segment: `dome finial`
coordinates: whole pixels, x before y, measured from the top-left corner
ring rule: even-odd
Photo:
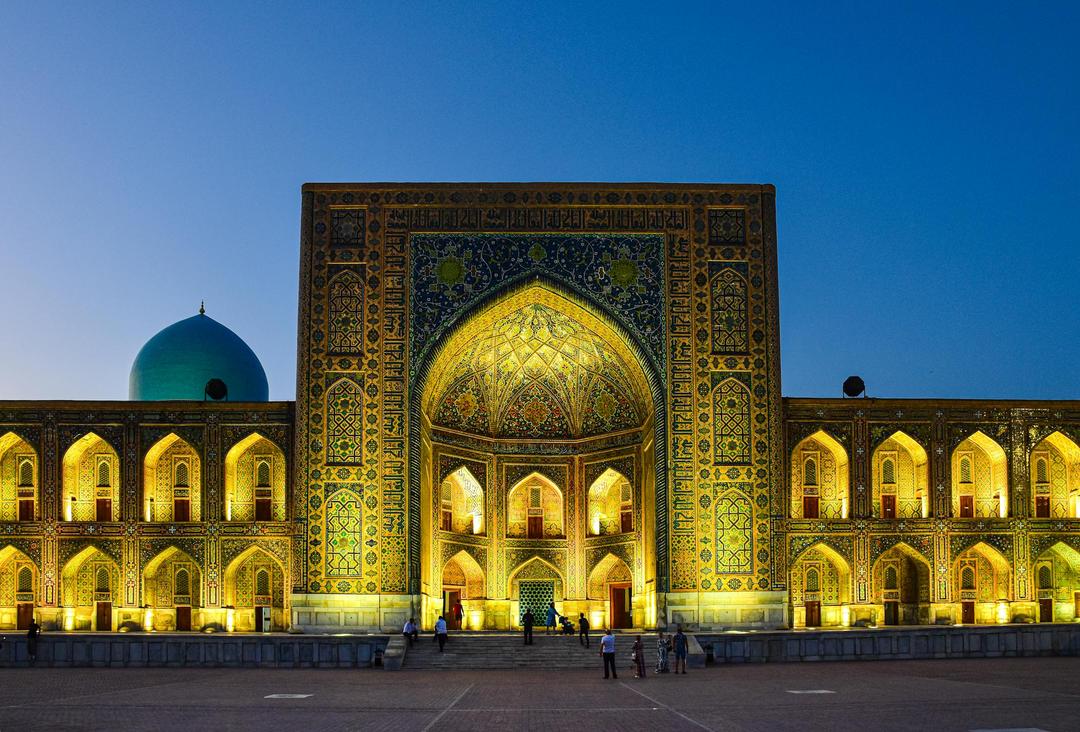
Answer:
[[[200,305],[199,312],[200,315],[205,315],[205,303],[204,301],[200,301]]]

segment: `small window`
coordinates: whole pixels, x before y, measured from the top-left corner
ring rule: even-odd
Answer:
[[[971,459],[967,457],[963,457],[960,462],[960,482],[965,483],[972,483]]]
[[[536,509],[541,508],[541,490],[540,486],[534,486],[530,488],[530,500],[529,507]]]
[[[257,462],[256,471],[256,487],[270,487],[271,483],[271,468],[269,460],[261,460]]]
[[[1051,566],[1044,564],[1038,568],[1038,589],[1053,589],[1053,576]]]
[[[185,596],[190,595],[190,575],[187,569],[180,569],[176,572],[174,586],[174,595]]]
[[[34,467],[33,460],[29,458],[24,458],[19,462],[18,475],[18,487],[32,487],[34,484]]]
[[[895,565],[889,565],[885,568],[884,581],[885,590],[894,590],[898,589],[898,572]]]
[[[976,576],[974,568],[970,564],[963,567],[961,574],[961,589],[968,590],[972,590],[976,589]]]
[[[1047,463],[1045,459],[1039,458],[1036,463],[1036,482],[1040,483],[1044,483],[1048,482],[1048,476]]]
[[[811,567],[806,570],[805,591],[809,593],[813,592],[815,593],[820,591],[820,577],[818,568]]]
[[[266,596],[270,595],[270,575],[268,571],[264,569],[259,569],[256,574],[255,587],[255,594],[261,596]]]
[[[28,566],[23,566],[18,570],[17,581],[17,592],[22,593],[28,593],[33,592],[33,574],[32,569]]]
[[[177,462],[175,469],[175,481],[174,485],[177,487],[189,487],[189,470],[187,462]]]
[[[813,486],[818,486],[817,467],[816,460],[812,458],[808,458],[804,463],[804,485]]]
[[[108,460],[99,460],[97,467],[97,481],[98,487],[107,487],[111,486],[111,474],[110,465]]]
[[[885,459],[882,464],[882,483],[887,484],[893,484],[896,482],[895,477],[895,466],[894,461],[891,459]]]
[[[110,592],[110,580],[108,568],[102,566],[97,569],[96,576],[96,583],[95,592],[104,593]]]
[[[627,481],[623,481],[621,488],[621,503],[630,503],[632,500],[632,492],[630,483]]]

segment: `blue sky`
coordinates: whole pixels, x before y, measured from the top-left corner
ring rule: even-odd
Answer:
[[[0,6],[0,306],[8,315],[0,349],[0,398],[125,398],[129,365],[145,339],[207,302],[207,312],[247,339],[267,368],[272,398],[294,396],[300,185],[306,181],[562,180],[771,182],[778,188],[783,390],[789,396],[835,396],[848,373],[862,374],[873,396],[1080,398],[1075,372],[1080,355],[1075,303],[1080,261],[1080,42],[1080,4],[743,3],[354,3],[89,4],[5,3]]]

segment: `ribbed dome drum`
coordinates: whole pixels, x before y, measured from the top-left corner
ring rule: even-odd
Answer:
[[[232,331],[200,311],[199,314],[168,326],[148,341],[136,356],[129,376],[129,399],[143,401],[170,400],[204,400],[207,383],[212,379],[220,379],[226,385],[228,401],[268,401],[268,383],[263,367],[252,349]]]

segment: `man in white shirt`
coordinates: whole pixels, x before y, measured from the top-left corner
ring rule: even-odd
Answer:
[[[436,640],[437,639],[439,646],[439,653],[444,652],[444,647],[447,640],[447,624],[443,616],[440,616],[436,622],[435,627]]]
[[[409,647],[412,647],[418,635],[418,629],[414,618],[410,618],[405,624],[402,632],[403,636],[407,639]]]
[[[615,637],[610,629],[606,629],[600,643],[604,666],[604,678],[609,679],[609,668],[611,678],[618,679],[615,667]]]

